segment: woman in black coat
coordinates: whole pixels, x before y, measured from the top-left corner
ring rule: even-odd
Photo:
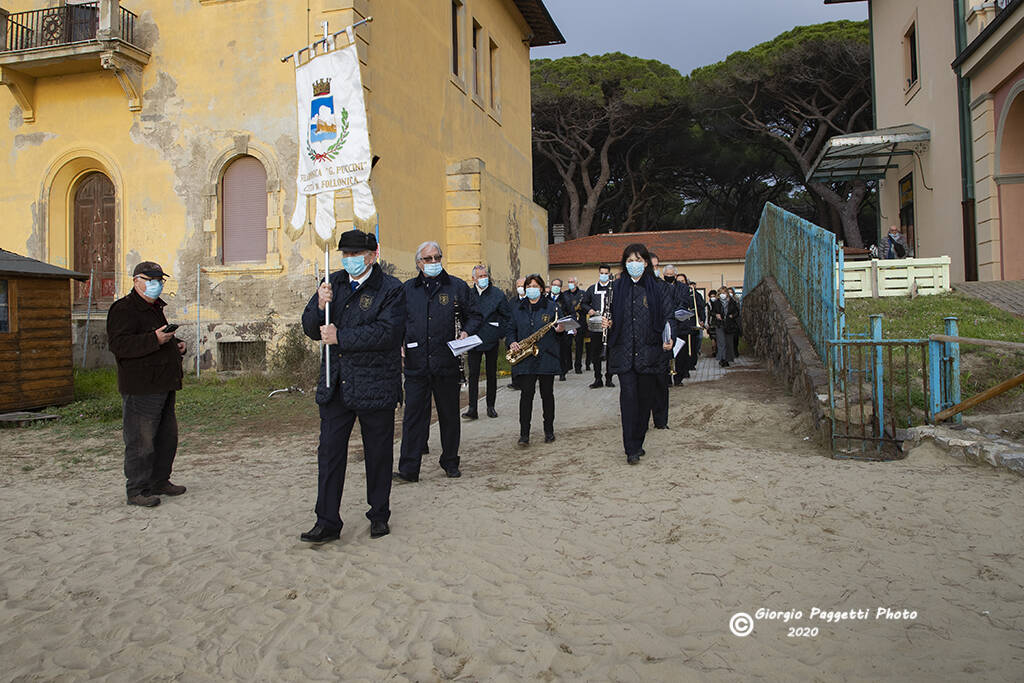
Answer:
[[[720,366],[727,367],[735,358],[734,340],[740,329],[740,312],[738,304],[728,294],[726,288],[722,288],[716,299],[711,302],[711,318],[714,322],[717,346],[717,356]]]
[[[612,285],[611,317],[603,322],[608,329],[609,371],[620,376],[620,406],[624,449],[629,464],[637,464],[644,453],[643,443],[657,398],[668,373],[668,355],[664,352],[672,348],[675,339],[663,340],[664,329],[674,313],[672,298],[664,281],[656,277],[650,264],[650,254],[643,244],[636,243],[625,247],[620,264],[624,272]]]
[[[533,403],[536,387],[539,383],[542,403],[545,442],[554,442],[554,401],[553,390],[554,376],[561,373],[560,348],[558,340],[550,330],[537,341],[538,355],[532,355],[512,366],[512,374],[515,382],[520,391],[520,437],[517,445],[524,447],[529,445]],[[525,281],[526,296],[514,306],[505,343],[511,352],[520,351],[519,342],[558,318],[557,306],[548,296],[544,296],[545,282],[538,273],[527,277]],[[554,325],[554,332],[562,332],[562,325]]]

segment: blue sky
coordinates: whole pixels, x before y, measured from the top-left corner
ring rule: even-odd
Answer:
[[[842,19],[867,20],[867,1],[825,6],[823,0],[630,0],[545,0],[545,4],[568,42],[562,46],[535,48],[530,52],[533,58],[555,58],[583,53],[598,54],[617,51],[644,58],[656,59],[674,67],[685,75],[695,68],[720,61],[733,52],[750,48],[796,26]]]

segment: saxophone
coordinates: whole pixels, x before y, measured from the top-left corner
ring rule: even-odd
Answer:
[[[511,365],[515,365],[529,357],[539,355],[539,350],[537,343],[549,330],[557,324],[558,319],[556,314],[555,319],[545,325],[535,332],[530,335],[519,343],[520,347],[518,352],[509,351],[506,355],[506,359]]]

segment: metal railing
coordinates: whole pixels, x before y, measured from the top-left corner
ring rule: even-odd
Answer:
[[[5,36],[2,51],[14,51],[62,45],[95,40],[99,29],[99,2],[88,2],[9,14],[6,19]],[[126,42],[134,44],[134,34],[137,15],[120,6],[119,22],[120,36]]]
[[[770,203],[766,203],[757,230],[746,253],[744,284],[744,293],[749,293],[768,276],[772,276],[778,284],[800,321],[807,335],[824,363],[827,357],[827,342],[841,337],[844,324],[845,293],[841,275],[843,271],[843,254],[836,241],[835,234],[784,210]]]

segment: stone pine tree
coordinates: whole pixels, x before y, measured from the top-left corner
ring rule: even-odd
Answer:
[[[582,55],[553,60],[544,59],[532,61],[532,112],[534,149],[555,171],[561,183],[559,202],[555,208],[566,220],[566,239],[591,235],[604,197],[614,177],[616,166],[624,167],[627,152],[636,149],[636,141],[670,125],[684,99],[684,79],[677,71],[660,62],[613,53],[598,56]]]
[[[867,22],[837,21],[794,29],[747,51],[734,53],[722,62],[695,70],[690,77],[693,105],[708,121],[721,117],[755,134],[776,142],[786,151],[786,158],[802,178],[806,177],[829,137],[869,129],[872,125],[872,111],[870,34]],[[864,246],[857,219],[869,187],[862,179],[839,183],[804,182],[805,186],[838,217],[846,244],[855,247]]]

